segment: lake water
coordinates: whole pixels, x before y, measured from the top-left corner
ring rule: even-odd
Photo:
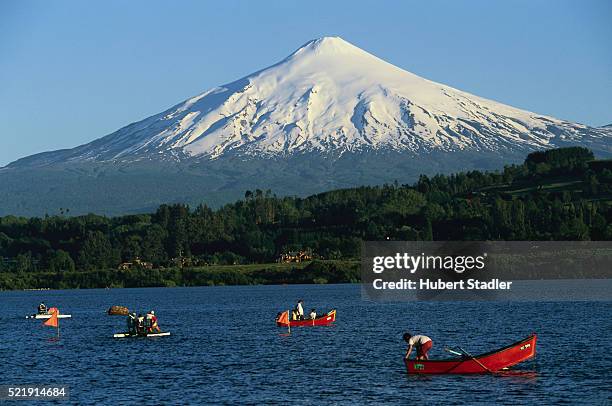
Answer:
[[[426,302],[379,303],[362,301],[359,285],[297,285],[287,286],[223,287],[0,292],[0,381],[4,384],[69,384],[71,403],[83,404],[174,404],[231,403],[253,404],[290,403],[307,404],[442,404],[524,404],[528,403],[609,404],[611,397],[612,350],[610,341],[612,302]],[[407,376],[402,360],[405,347],[400,337],[406,329],[432,337],[435,345],[429,357],[446,357],[442,347],[458,345],[475,354],[512,343],[534,331],[539,334],[536,360],[518,365],[517,372],[498,376]],[[143,311],[155,309],[162,329],[171,331],[171,337],[140,339],[114,339],[111,334],[125,330],[125,317],[104,314],[110,305],[123,305]],[[305,311],[338,309],[337,322],[334,327],[294,328],[288,336],[285,329],[275,327],[273,319],[277,312],[289,308],[297,298],[305,299]],[[24,320],[42,300],[74,318],[61,321],[61,340],[53,341],[54,329],[42,326],[40,320]]]

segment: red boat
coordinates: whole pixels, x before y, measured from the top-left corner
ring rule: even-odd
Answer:
[[[503,348],[480,355],[473,356],[462,350],[463,354],[459,357],[453,359],[441,360],[404,360],[408,374],[462,374],[493,373],[508,368],[535,356],[537,336],[535,333],[528,337]]]
[[[311,326],[324,326],[329,325],[335,321],[336,317],[336,310],[334,309],[322,316],[314,319],[304,320],[292,320],[288,322],[290,327]],[[278,327],[287,327],[288,325],[287,323],[281,322],[277,318],[276,322]]]

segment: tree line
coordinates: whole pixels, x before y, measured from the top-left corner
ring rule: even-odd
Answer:
[[[269,191],[247,191],[243,199],[216,209],[203,205],[191,208],[183,204],[164,204],[153,213],[107,217],[93,214],[71,217],[61,215],[29,218],[10,216],[0,217],[0,272],[20,273],[37,272],[90,272],[95,270],[116,269],[122,262],[140,260],[150,263],[153,268],[210,265],[268,263],[275,262],[283,253],[306,250],[321,260],[358,259],[361,240],[612,240],[611,218],[612,174],[611,161],[597,161],[589,149],[574,147],[531,153],[522,164],[506,166],[503,170],[490,172],[474,171],[447,175],[423,176],[413,185],[388,184],[330,191],[305,198],[275,196]]]

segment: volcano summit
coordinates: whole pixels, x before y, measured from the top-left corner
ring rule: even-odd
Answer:
[[[112,214],[147,210],[165,202],[207,203],[215,205],[241,197],[247,189],[269,189],[278,194],[309,194],[335,188],[397,181],[410,183],[420,175],[469,169],[490,169],[522,159],[529,151],[572,145],[585,146],[601,156],[610,156],[612,128],[595,128],[533,113],[482,98],[427,80],[388,63],[337,37],[325,37],[307,43],[278,63],[231,83],[208,90],[163,112],[127,126],[107,136],[71,149],[41,153],[15,161],[0,171],[1,214],[41,214],[54,211],[48,207],[69,207],[74,214],[91,211]]]

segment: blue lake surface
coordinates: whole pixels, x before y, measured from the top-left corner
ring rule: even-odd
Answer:
[[[360,285],[294,285],[286,286],[256,286],[0,292],[0,379],[3,384],[69,384],[72,404],[266,404],[283,403],[306,404],[600,404],[609,404],[611,396],[612,347],[610,343],[612,302],[424,302],[380,303],[361,300]],[[443,347],[458,345],[475,354],[507,345],[535,331],[539,334],[536,360],[519,365],[515,374],[462,376],[407,376],[402,361],[405,347],[400,337],[405,330],[429,335],[435,343],[429,357],[446,357]],[[104,314],[110,305],[122,305],[141,311],[156,310],[162,329],[172,332],[170,337],[139,339],[113,339],[112,334],[125,330],[125,317]],[[338,313],[335,327],[293,328],[290,335],[273,322],[277,312],[289,308],[299,298],[304,298],[306,312],[315,307],[320,312],[336,308]],[[26,320],[41,300],[74,317],[61,322],[61,340],[52,340],[54,329],[42,326],[41,320]]]

